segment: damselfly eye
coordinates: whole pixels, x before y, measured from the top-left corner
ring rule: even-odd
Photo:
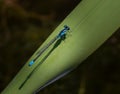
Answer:
[[[66,25],[64,25],[64,27],[66,30],[70,30],[70,28]]]

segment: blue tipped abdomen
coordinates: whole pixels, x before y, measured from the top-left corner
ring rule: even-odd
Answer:
[[[34,63],[33,59],[31,62],[30,60],[29,66],[32,66]]]

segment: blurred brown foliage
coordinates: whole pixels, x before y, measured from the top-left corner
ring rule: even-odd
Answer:
[[[1,64],[0,73],[0,90],[2,91],[17,73],[27,60],[32,54],[41,44],[48,36],[52,31],[70,12],[80,1],[81,0],[27,0],[2,0],[4,1],[0,1],[0,53],[1,51],[0,58],[0,66]],[[120,29],[116,31],[116,32],[113,36],[98,49],[95,53],[88,57],[88,59],[83,62],[83,64],[70,74],[61,79],[55,83],[49,86],[40,92],[40,94],[53,94],[120,94],[120,80],[119,82],[120,76],[120,53],[119,55],[120,49]]]

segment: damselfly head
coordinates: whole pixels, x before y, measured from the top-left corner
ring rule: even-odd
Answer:
[[[66,25],[64,25],[64,27],[66,30],[70,30],[70,27]]]

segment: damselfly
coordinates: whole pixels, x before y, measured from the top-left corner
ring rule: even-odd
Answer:
[[[39,51],[38,51],[37,55],[34,59],[29,62],[29,66],[32,66],[35,62],[42,54],[43,53],[45,52],[47,48],[51,46],[56,40],[61,39],[63,38],[70,29],[70,27],[69,27],[66,25],[65,25],[63,30],[60,31],[60,33],[47,44]]]

